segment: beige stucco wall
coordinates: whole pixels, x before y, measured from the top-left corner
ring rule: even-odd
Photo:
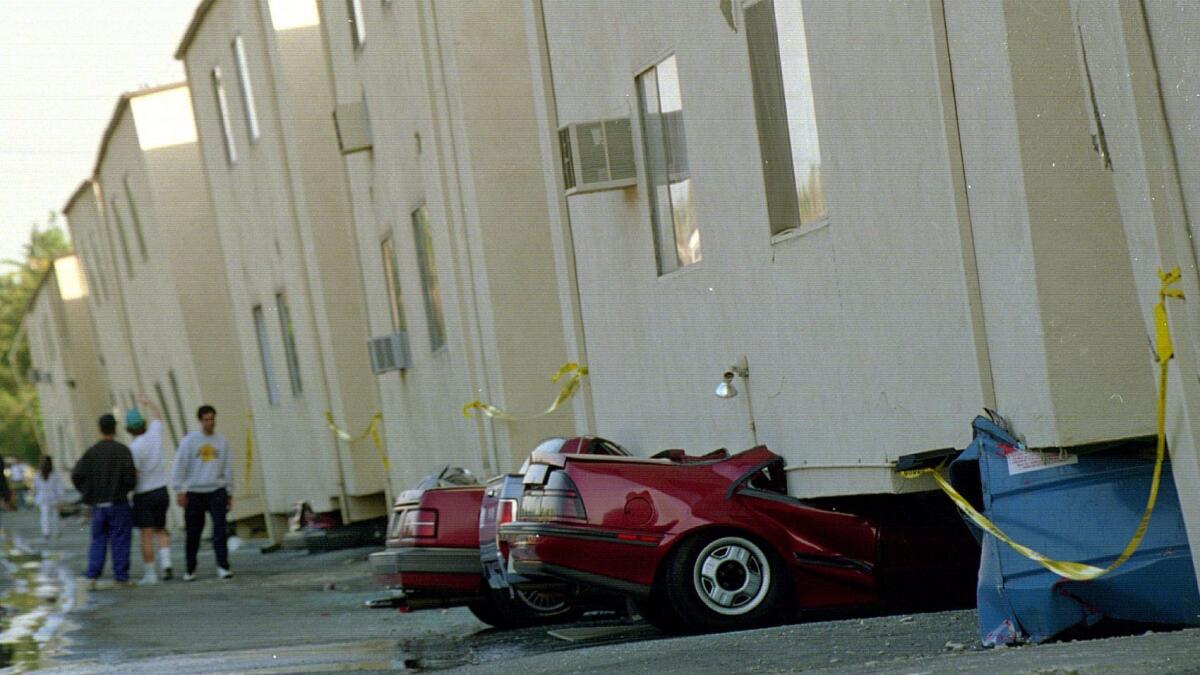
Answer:
[[[97,344],[87,303],[90,290],[74,255],[55,260],[54,269],[41,287],[24,320],[33,368],[40,373],[36,387],[41,414],[43,451],[53,457],[58,469],[70,468],[89,446],[98,439],[96,420],[107,408],[106,379],[99,359]]]
[[[1200,547],[1200,500],[1194,498],[1200,488],[1200,454],[1196,451],[1200,432],[1200,382],[1197,378],[1200,344],[1200,313],[1189,299],[1200,296],[1193,235],[1196,215],[1191,197],[1196,188],[1196,126],[1200,122],[1193,106],[1184,105],[1200,88],[1191,65],[1196,56],[1183,47],[1200,26],[1200,9],[1187,3],[1163,2],[1132,3],[1107,1],[1072,3],[1079,36],[1084,43],[1111,161],[1112,174],[1147,336],[1154,333],[1155,321],[1151,308],[1161,284],[1156,272],[1179,266],[1183,278],[1175,285],[1189,300],[1168,302],[1169,323],[1177,357],[1169,363],[1166,427],[1174,474],[1192,549]],[[1146,367],[1158,370],[1146,359]]]
[[[415,364],[409,370],[378,375],[394,482],[401,487],[449,463],[482,473],[515,469],[542,437],[575,433],[574,423],[565,412],[517,425],[462,418],[461,405],[477,398],[520,413],[544,409],[558,391],[547,379],[567,358],[563,343],[559,306],[531,92],[531,79],[520,3],[365,3],[366,42],[358,49],[352,43],[344,3],[321,4],[339,104],[366,100],[374,148],[345,156],[373,336],[392,332],[392,323],[381,256],[381,241],[392,236],[397,255],[405,315]],[[422,204],[428,210],[447,332],[447,345],[432,351],[410,214]]]
[[[678,61],[694,203],[701,234],[703,261],[662,277],[656,273],[640,135],[634,125],[642,187],[567,198],[598,431],[648,453],[665,446],[747,448],[753,420],[760,441],[788,458],[790,490],[801,495],[903,490],[887,465],[901,454],[969,443],[969,421],[985,405],[995,405],[1032,447],[1066,446],[1147,434],[1153,429],[1153,389],[1144,360],[1146,340],[1112,181],[1092,159],[1083,81],[1068,27],[1057,20],[1066,3],[977,3],[966,5],[916,2],[877,4],[805,3],[805,19],[829,223],[772,241],[767,222],[745,34],[732,29],[716,3],[530,1],[530,16],[544,12],[558,124],[636,115],[635,75],[673,53]],[[722,370],[745,355],[754,396],[721,401],[711,395]],[[555,154],[548,152],[543,163],[554,172]]]
[[[115,412],[130,404],[132,396],[143,389],[128,333],[123,298],[126,279],[123,272],[116,264],[116,243],[112,241],[114,235],[107,222],[105,213],[99,206],[101,198],[98,185],[89,181],[82,187],[76,198],[64,210],[73,242],[83,268],[90,269],[97,288],[87,297],[99,349],[98,360],[102,363],[107,384],[106,406]]]
[[[331,114],[332,98],[319,25],[274,32],[266,2],[223,0],[212,5],[182,56],[193,90],[199,138],[233,302],[238,351],[245,370],[270,511],[283,514],[295,500],[308,500],[318,512],[337,508],[343,491],[351,501],[342,514],[354,520],[383,514],[385,482],[369,437],[347,447],[333,438],[324,421],[329,410],[339,425],[358,435],[379,406],[364,346],[367,334],[361,283]],[[262,136],[252,144],[249,139],[230,43],[238,31],[244,38]],[[276,293],[286,294],[294,326],[303,390],[295,395],[290,388],[276,304]],[[227,161],[210,75],[214,64],[222,68],[239,158],[234,165]],[[280,398],[278,406],[268,402],[251,310],[262,305]]]
[[[235,353],[232,310],[219,241],[213,234],[214,222],[194,132],[163,144],[154,142],[156,128],[164,125],[163,115],[177,115],[181,125],[191,128],[192,122],[185,86],[133,95],[116,120],[96,173],[111,221],[115,224],[114,208],[127,232],[133,276],[126,274],[125,297],[135,354],[143,380],[143,391],[164,408],[168,459],[182,435],[197,428],[194,411],[206,402],[219,410],[218,428],[228,439],[234,454],[234,508],[230,516],[236,520],[262,514],[261,478],[252,461],[247,472],[245,433],[248,407],[241,361],[229,356]],[[144,256],[137,242],[132,207],[136,209],[146,247]],[[174,107],[154,106],[154,102],[174,95]],[[173,376],[178,389],[178,399],[170,380]]]

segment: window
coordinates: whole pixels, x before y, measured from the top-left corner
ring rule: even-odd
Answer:
[[[147,250],[145,242],[139,214],[132,196],[132,193],[129,182],[129,175],[123,176],[123,186],[126,199],[138,245],[143,260],[147,259]]]
[[[687,158],[681,93],[676,58],[671,56],[638,76],[637,80],[652,226],[654,231],[659,273],[664,274],[701,260],[700,234],[692,202],[692,188]]]
[[[257,141],[260,136],[260,131],[254,99],[253,90],[245,51],[243,36],[239,34],[234,37],[232,48],[235,66],[237,70],[240,88],[246,120],[248,136],[251,142]]]
[[[392,237],[389,235],[381,244],[381,248],[385,280],[388,296],[392,322],[393,332],[398,332],[406,330],[406,326],[399,273]]]
[[[214,66],[211,72],[211,77],[218,110],[219,119],[222,131],[228,164],[233,164],[237,163],[237,153],[228,108],[227,98],[220,68],[219,66]]]
[[[89,295],[95,304],[99,304],[100,300],[99,294],[101,289],[96,285],[97,276],[93,271],[93,266],[96,261],[94,253],[86,243],[81,239],[79,246],[79,261],[83,268],[89,291]]]
[[[108,280],[107,273],[103,266],[100,251],[101,249],[97,241],[96,231],[89,232],[91,246],[90,247],[90,258],[94,261],[96,268],[96,274],[99,279],[100,285],[100,289],[105,301],[109,300]]]
[[[279,405],[279,394],[273,369],[269,342],[262,307],[256,305],[252,311],[263,370],[264,380],[268,401],[272,405]]]
[[[419,268],[422,284],[431,348],[432,352],[440,349],[445,343],[445,326],[431,235],[426,208],[422,206],[412,212],[412,218]]]
[[[283,343],[291,388],[293,395],[299,395],[303,390],[299,362],[290,310],[285,295],[281,293],[276,295],[276,303],[278,312]]]
[[[183,405],[177,380],[173,370],[168,371],[168,379],[176,406],[177,415],[180,422],[182,433],[186,435],[188,431],[187,416]],[[163,407],[164,415],[167,415],[167,408]]]
[[[821,154],[815,114],[802,3],[797,0],[762,0],[745,8],[745,19],[759,140],[771,233],[776,234],[823,220],[828,216],[821,172]]]
[[[352,37],[352,43],[355,48],[361,48],[365,43],[366,34],[365,27],[365,21],[362,0],[347,0],[347,4],[348,22],[350,25]]]
[[[115,197],[110,203],[111,211],[113,215],[113,223],[117,233],[117,238],[121,247],[122,255],[127,271],[127,275],[130,279],[134,277],[132,262],[125,232],[125,226],[118,210]]]
[[[154,386],[156,393],[160,410],[163,412],[163,417],[166,424],[172,440],[172,444],[177,446],[179,441],[176,429],[171,417],[162,388],[159,382],[155,382]]]
[[[45,345],[45,353],[47,357],[47,362],[51,363],[55,361],[56,357],[54,337],[52,330],[50,317],[46,316],[43,320],[43,341]]]

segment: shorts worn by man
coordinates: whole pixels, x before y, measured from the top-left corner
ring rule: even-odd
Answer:
[[[92,508],[91,535],[86,576],[94,587],[102,573],[109,547],[112,553],[114,577],[119,585],[129,585],[130,553],[132,523],[131,512],[127,497],[136,485],[136,469],[129,448],[115,440],[117,421],[110,413],[99,417],[99,426],[102,439],[88,449],[77,462],[71,475],[73,483],[82,495],[83,502]]]
[[[222,435],[215,432],[216,409],[205,404],[199,408],[197,415],[201,429],[190,433],[183,438],[176,453],[172,469],[172,483],[177,502],[185,510],[186,544],[186,571],[183,579],[188,582],[195,579],[198,552],[206,514],[212,518],[212,540],[216,561],[218,578],[227,579],[233,577],[229,567],[226,533],[226,514],[231,505],[231,495],[233,488],[232,463],[228,443]]]

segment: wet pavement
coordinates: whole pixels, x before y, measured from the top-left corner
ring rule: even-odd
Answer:
[[[198,581],[173,581],[145,587],[114,588],[110,581],[92,593],[80,581],[87,534],[80,521],[68,522],[61,540],[39,543],[34,513],[3,513],[5,537],[1,549],[0,673],[44,669],[51,673],[384,672],[440,671],[532,674],[567,672],[756,672],[903,673],[931,672],[1124,673],[1200,672],[1200,630],[1154,633],[1120,638],[1003,649],[984,649],[979,644],[974,611],[964,611],[817,622],[716,635],[669,637],[646,625],[612,614],[593,614],[569,625],[506,631],[491,630],[462,608],[407,613],[366,609],[362,603],[385,594],[370,582],[366,557],[372,549],[355,549],[310,555],[297,550],[262,554],[255,541],[230,554],[235,579],[219,582],[213,573],[211,551],[202,551]],[[181,571],[182,554],[176,541],[175,567]],[[141,563],[135,558],[132,577],[141,577]]]

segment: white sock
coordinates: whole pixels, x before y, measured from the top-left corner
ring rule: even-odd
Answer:
[[[160,548],[158,551],[159,564],[163,569],[172,568],[171,557],[171,552],[169,548]]]
[[[143,581],[152,581],[157,580],[157,576],[153,566],[147,566],[144,573]]]

